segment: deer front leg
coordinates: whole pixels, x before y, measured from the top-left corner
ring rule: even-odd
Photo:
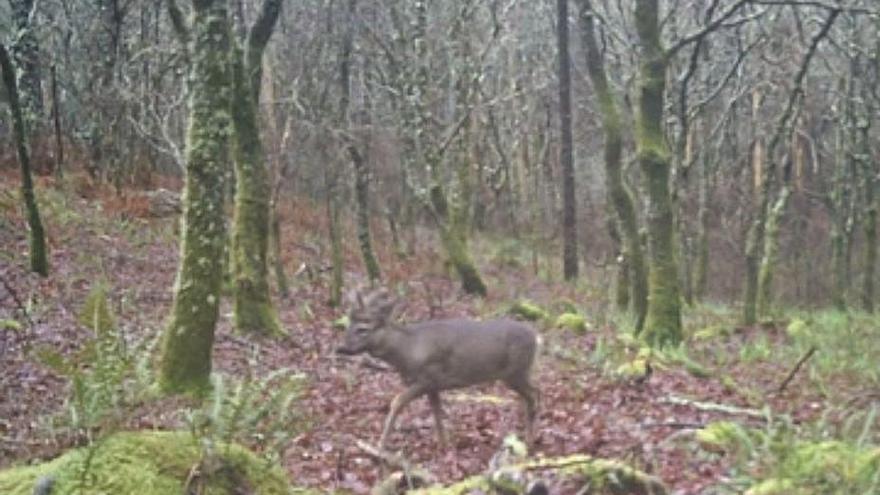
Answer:
[[[440,399],[439,392],[434,391],[429,393],[428,396],[432,412],[434,417],[435,427],[439,445],[444,450],[447,446],[447,440],[442,421],[444,414],[442,408],[442,404]]]
[[[409,388],[395,397],[391,403],[389,413],[385,421],[383,430],[379,444],[381,450],[386,450],[387,439],[394,426],[397,417],[404,407],[412,401],[425,393],[425,388],[416,385]]]

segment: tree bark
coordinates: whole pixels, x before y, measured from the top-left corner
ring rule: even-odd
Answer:
[[[605,134],[604,157],[607,189],[622,236],[622,253],[621,270],[628,270],[630,297],[636,317],[636,329],[639,333],[643,328],[648,305],[647,279],[643,253],[638,231],[638,225],[634,203],[631,193],[623,181],[621,160],[623,143],[622,138],[621,121],[616,102],[609,85],[604,63],[595,38],[591,0],[579,0],[580,4],[579,20],[583,41],[586,48],[588,73],[598,100]]]
[[[269,287],[267,254],[270,224],[270,204],[271,194],[268,168],[261,138],[258,114],[262,69],[262,55],[280,12],[281,0],[265,0],[260,15],[248,32],[245,53],[237,45],[232,48],[232,74],[233,156],[236,186],[234,200],[234,219],[232,241],[233,314],[235,327],[239,332],[272,335],[282,334],[281,326],[271,300]]]
[[[11,13],[19,37],[15,45],[11,47],[12,57],[20,71],[17,82],[20,95],[21,111],[25,124],[26,132],[30,135],[41,120],[44,109],[42,90],[42,77],[39,56],[39,45],[34,28],[34,0],[10,0]]]
[[[649,251],[648,306],[643,338],[653,346],[677,345],[682,339],[680,292],[675,248],[673,244],[673,218],[669,184],[671,158],[663,133],[664,95],[668,60],[661,44],[657,0],[637,0],[635,6],[636,25],[641,45],[639,77],[639,110],[636,126],[637,157],[648,202],[647,221],[647,231]]]
[[[29,253],[30,269],[44,277],[48,275],[48,260],[45,234],[34,190],[29,152],[27,143],[28,135],[26,120],[22,111],[14,69],[8,53],[4,45],[0,43],[0,67],[13,121],[14,136],[19,159],[22,179],[22,196],[25,206],[29,230]]]
[[[354,141],[348,141],[345,146],[354,169],[355,175],[355,191],[357,227],[357,234],[360,250],[369,278],[372,284],[381,279],[381,271],[372,246],[369,218],[369,200],[370,174],[369,165],[366,158]],[[349,0],[347,17],[340,58],[340,81],[342,93],[341,124],[345,127],[349,122],[349,109],[351,97],[351,81],[352,57],[357,11],[357,0]]]
[[[559,158],[562,170],[563,205],[563,275],[566,280],[574,280],[578,275],[577,235],[576,214],[575,179],[573,159],[571,91],[571,84],[568,25],[568,0],[557,0],[557,32],[558,66],[559,110],[561,141],[560,154]]]
[[[225,177],[228,166],[228,143],[232,130],[230,115],[231,88],[230,65],[230,30],[226,0],[202,0],[193,2],[191,88],[189,105],[190,121],[187,137],[186,178],[180,260],[170,321],[164,332],[159,370],[159,386],[166,393],[203,394],[210,386],[211,356],[219,305],[225,247],[227,243],[224,208]]]

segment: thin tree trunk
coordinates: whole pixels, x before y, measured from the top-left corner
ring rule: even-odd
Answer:
[[[862,227],[865,239],[863,275],[861,301],[863,310],[867,312],[873,312],[875,292],[874,283],[874,275],[876,270],[877,252],[877,222],[878,206],[876,190],[877,186],[877,169],[875,160],[870,153],[870,145],[867,126],[862,126],[859,130],[861,166],[863,171],[862,176],[864,194],[865,210],[862,220]]]
[[[369,278],[372,284],[381,279],[381,271],[372,246],[369,217],[369,197],[370,171],[366,158],[354,142],[347,142],[346,148],[355,172],[355,196],[357,211],[357,233],[360,250]],[[348,5],[347,19],[340,59],[340,83],[342,87],[341,121],[342,125],[347,125],[349,121],[348,115],[351,96],[351,63],[355,29],[355,22],[357,6],[357,0],[349,0]]]
[[[48,261],[46,240],[41,218],[35,195],[29,153],[27,143],[27,126],[22,112],[14,69],[8,53],[4,45],[0,43],[0,67],[13,121],[14,136],[19,159],[22,179],[22,195],[25,205],[29,230],[29,258],[31,270],[43,276],[48,276]]]
[[[697,224],[696,257],[694,280],[694,297],[696,301],[702,301],[706,296],[708,281],[709,259],[709,244],[708,240],[709,228],[709,210],[708,205],[710,165],[708,154],[704,154],[701,167],[699,181]]]
[[[791,194],[791,188],[787,181],[782,186],[776,201],[768,213],[763,254],[759,270],[757,306],[759,316],[764,317],[769,316],[772,304],[772,283],[777,261],[779,246],[779,231],[786,208]]]
[[[559,158],[562,170],[563,208],[563,275],[566,280],[574,280],[578,275],[577,233],[576,216],[575,178],[573,158],[572,127],[571,84],[568,25],[568,0],[557,0],[557,33],[559,108],[561,145]]]
[[[193,3],[193,59],[189,108],[190,122],[187,138],[187,160],[180,262],[170,321],[164,332],[159,369],[159,385],[164,392],[201,395],[210,387],[211,355],[219,306],[224,254],[227,243],[224,208],[225,179],[229,165],[228,137],[231,133],[230,104],[231,79],[230,74],[230,35],[226,0],[203,0]]]
[[[55,138],[56,148],[55,165],[55,175],[59,178],[63,177],[64,159],[64,151],[62,135],[62,131],[60,117],[60,105],[58,99],[58,92],[56,68],[53,64],[51,71],[52,112],[53,123]]]

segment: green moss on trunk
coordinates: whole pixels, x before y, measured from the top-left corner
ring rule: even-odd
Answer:
[[[669,188],[670,156],[665,140],[662,126],[667,59],[661,44],[657,0],[637,0],[635,10],[636,23],[641,45],[639,80],[639,112],[637,116],[637,157],[648,202],[647,229],[649,252],[648,306],[643,337],[653,346],[675,345],[682,340],[680,291],[674,242],[672,204]]]
[[[234,129],[233,151],[236,184],[232,246],[233,310],[235,328],[240,332],[270,335],[282,334],[280,323],[272,303],[269,289],[267,253],[268,249],[270,206],[270,188],[268,171],[260,135],[257,115],[258,101],[247,74],[252,69],[244,67],[242,51],[237,46],[232,50],[233,82],[232,112]]]
[[[759,271],[757,304],[759,316],[764,317],[769,315],[772,304],[772,284],[778,252],[779,242],[779,230],[791,191],[790,187],[786,184],[782,188],[776,202],[771,210],[767,220],[763,255]]]
[[[226,1],[216,0],[195,3],[192,31],[193,44],[190,100],[189,104],[190,122],[187,137],[187,158],[180,263],[174,290],[174,299],[170,321],[163,335],[159,373],[159,388],[170,393],[202,394],[208,389],[215,327],[217,321],[225,247],[227,242],[224,209],[225,174],[228,168],[228,141],[231,133],[229,56],[230,38]]]
[[[638,231],[638,223],[633,199],[623,180],[621,159],[623,143],[620,117],[615,100],[609,85],[603,59],[595,38],[592,7],[589,0],[580,0],[579,20],[583,40],[586,47],[588,73],[599,102],[605,136],[604,157],[607,189],[623,239],[623,269],[628,270],[628,280],[633,310],[636,315],[636,330],[641,332],[647,311],[648,304],[647,275],[643,253]]]
[[[29,152],[27,144],[27,126],[23,115],[18,93],[15,72],[8,54],[4,45],[0,44],[0,70],[2,70],[3,82],[7,92],[10,109],[12,115],[16,146],[20,165],[22,181],[22,196],[25,206],[29,230],[29,258],[31,270],[43,276],[48,276],[48,259],[45,235],[34,191]]]

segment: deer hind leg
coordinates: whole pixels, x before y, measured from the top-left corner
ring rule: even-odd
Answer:
[[[447,447],[447,437],[442,422],[445,415],[443,410],[439,392],[434,391],[429,393],[428,396],[435,424],[435,429],[440,447],[444,449]]]
[[[386,450],[387,440],[389,435],[393,429],[397,417],[404,407],[417,398],[425,393],[424,388],[419,386],[412,386],[396,396],[391,403],[389,413],[385,420],[383,431],[379,441],[380,449]]]
[[[531,445],[534,439],[534,425],[539,404],[539,392],[537,388],[532,385],[528,375],[519,375],[505,380],[506,385],[518,394],[522,398],[525,405],[526,421],[526,442]]]

